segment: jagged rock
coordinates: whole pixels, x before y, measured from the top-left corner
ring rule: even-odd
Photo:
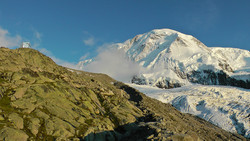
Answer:
[[[4,115],[0,115],[0,121],[5,120],[3,116]]]
[[[109,90],[110,91],[104,92],[99,93],[102,95],[109,96],[113,96],[115,94],[113,92]]]
[[[46,132],[48,136],[49,135],[56,137],[60,137],[64,138],[73,137],[75,133],[74,127],[70,124],[56,117],[51,118],[53,119],[49,119],[45,121]]]
[[[0,132],[0,140],[13,141],[27,141],[28,137],[29,137],[24,131],[11,128],[7,127],[5,127],[1,129]]]
[[[34,110],[35,110],[36,107],[37,106],[32,103],[33,101],[32,99],[26,98],[24,99],[19,99],[12,102],[11,101],[11,106],[14,106],[12,107],[24,110],[21,112],[28,114],[29,114]]]
[[[31,132],[32,134],[36,136],[39,131],[39,129],[41,125],[40,124],[40,120],[37,118],[34,118],[30,119],[30,124],[29,122],[28,128]]]
[[[148,137],[146,138],[148,139],[152,139],[154,136],[154,134],[153,134]]]
[[[18,115],[20,114],[14,113],[13,113],[8,116],[9,120],[9,121],[13,123],[15,128],[19,129],[23,129],[23,119]]]
[[[15,93],[13,93],[15,94],[11,96],[11,100],[15,100],[23,97],[27,89],[28,88],[23,87],[25,88],[21,88],[17,89]]]
[[[49,119],[50,117],[50,116],[38,109],[36,110],[35,110],[34,114],[35,112],[36,116],[41,118],[45,120]]]
[[[178,141],[197,141],[197,140],[193,138],[189,135],[180,134],[176,134],[172,136],[171,135],[171,139],[175,141],[175,140]]]

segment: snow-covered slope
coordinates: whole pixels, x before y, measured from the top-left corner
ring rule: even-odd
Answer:
[[[182,112],[193,114],[198,116],[224,129],[232,132],[236,132],[250,139],[250,90],[243,89],[234,87],[224,86],[214,86],[194,85],[190,85],[184,86],[180,88],[168,89],[160,89],[155,87],[138,85],[132,84],[128,84],[151,97],[159,100],[165,103],[171,103],[175,107]]]
[[[246,81],[250,76],[250,51],[232,48],[209,48],[193,36],[184,34],[170,29],[156,29],[144,34],[138,35],[133,38],[128,40],[123,43],[119,43],[114,46],[120,50],[123,50],[129,58],[148,70],[134,77],[132,81],[133,83],[157,86],[163,88],[168,88],[181,86],[189,83],[190,82],[204,84],[212,84],[233,85],[238,86],[240,82],[235,82],[238,84],[234,84],[235,80],[230,78],[229,80],[227,75],[233,76],[232,78],[240,79]]]
[[[233,73],[227,73],[231,76],[238,79],[245,80],[250,80],[250,53],[249,51],[235,48],[228,48],[214,47],[210,49],[218,56],[224,59],[225,60],[227,60],[228,64],[231,66],[234,71]]]
[[[250,51],[233,48],[208,47],[193,36],[184,34],[170,29],[156,29],[147,33],[138,35],[133,38],[128,40],[123,43],[119,43],[112,45],[113,49],[125,52],[126,56],[143,68],[143,71],[132,77],[132,83],[156,86],[162,88],[170,88],[182,86],[190,83],[196,83],[208,85],[231,85],[246,88],[250,88]],[[84,66],[92,62],[88,60],[84,62],[79,62],[78,67],[84,70]]]

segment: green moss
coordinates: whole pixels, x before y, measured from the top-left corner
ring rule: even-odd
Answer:
[[[90,126],[93,125],[93,119],[86,119],[85,122],[87,124]]]
[[[11,101],[9,97],[5,96],[1,98],[0,101],[0,107],[4,112],[9,113],[13,112],[14,110],[13,106],[12,108],[10,104]]]

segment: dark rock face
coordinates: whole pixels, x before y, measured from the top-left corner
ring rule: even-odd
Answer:
[[[167,89],[180,87],[183,86],[179,83],[172,83],[167,80],[163,80],[165,81],[158,81],[156,85],[158,88],[162,88]]]
[[[190,74],[187,74],[187,77],[190,82],[195,83],[206,85],[219,85],[234,86],[243,88],[250,89],[250,83],[247,79],[247,81],[239,80],[236,79],[231,77],[224,72],[223,71],[215,72],[211,70],[203,70],[202,72],[200,71],[194,71]]]
[[[146,79],[142,77],[134,76],[133,75],[131,82],[139,85],[147,85]]]
[[[183,79],[187,79],[189,82],[194,83],[205,85],[215,85],[234,86],[239,87],[247,89],[250,89],[250,83],[247,79],[246,81],[240,80],[233,78],[228,75],[223,71],[215,72],[211,70],[195,71],[190,72],[192,73],[185,74],[177,69],[176,73]],[[179,87],[183,86],[185,84],[177,83],[172,83],[166,79],[161,81],[156,82],[155,86],[159,87],[160,88],[167,89]],[[147,81],[146,78],[135,76],[134,76],[131,81],[133,83],[140,85],[147,85]]]
[[[155,86],[159,87],[157,88],[167,89],[179,87],[180,87],[184,84],[176,83],[172,83],[165,79],[166,80],[156,82]],[[147,85],[147,83],[146,79],[142,77],[134,76],[131,81],[133,83],[140,85]],[[151,82],[148,83],[151,84]]]
[[[230,66],[229,64],[225,63],[219,63],[219,66],[223,69],[221,70],[225,70],[229,72],[233,72],[233,70]]]

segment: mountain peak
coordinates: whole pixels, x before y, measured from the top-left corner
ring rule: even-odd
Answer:
[[[162,28],[164,29],[154,29],[148,33],[159,34],[171,34],[175,33],[176,34],[181,33],[179,32],[178,31],[166,28]]]
[[[169,29],[155,29],[151,31],[144,34],[138,35],[122,44],[117,44],[118,48],[125,51],[131,59],[143,64],[144,67],[147,67],[159,58],[159,54],[164,54],[171,58],[182,60],[188,58],[197,53],[208,51],[207,47],[197,39],[190,35],[187,35],[177,31]]]
[[[221,70],[224,74],[226,80],[229,76],[225,76],[228,75],[239,78],[243,81],[243,75],[234,75],[233,71],[234,72],[243,71],[241,70],[248,71],[249,69],[249,63],[242,63],[245,62],[249,62],[248,58],[250,57],[249,51],[243,50],[240,52],[233,48],[224,50],[217,48],[210,48],[208,47],[196,38],[191,35],[184,34],[180,32],[170,29],[155,29],[146,33],[137,35],[133,38],[128,40],[123,43],[118,43],[113,46],[114,48],[124,52],[126,56],[143,68],[142,74],[138,74],[137,78],[140,78],[140,82],[143,81],[143,84],[149,84],[155,86],[162,84],[167,85],[175,83],[179,86],[187,84],[190,82],[194,83],[207,84],[211,84],[216,85],[218,84],[239,86],[240,85],[233,82],[229,84],[224,79],[218,80],[219,77],[213,75],[208,72],[218,74]],[[244,77],[244,82],[246,79],[250,77]],[[209,77],[218,77],[216,78],[207,78]],[[136,83],[138,81],[132,81]],[[165,87],[165,88],[169,88],[169,86]],[[144,70],[146,68],[146,73]]]

